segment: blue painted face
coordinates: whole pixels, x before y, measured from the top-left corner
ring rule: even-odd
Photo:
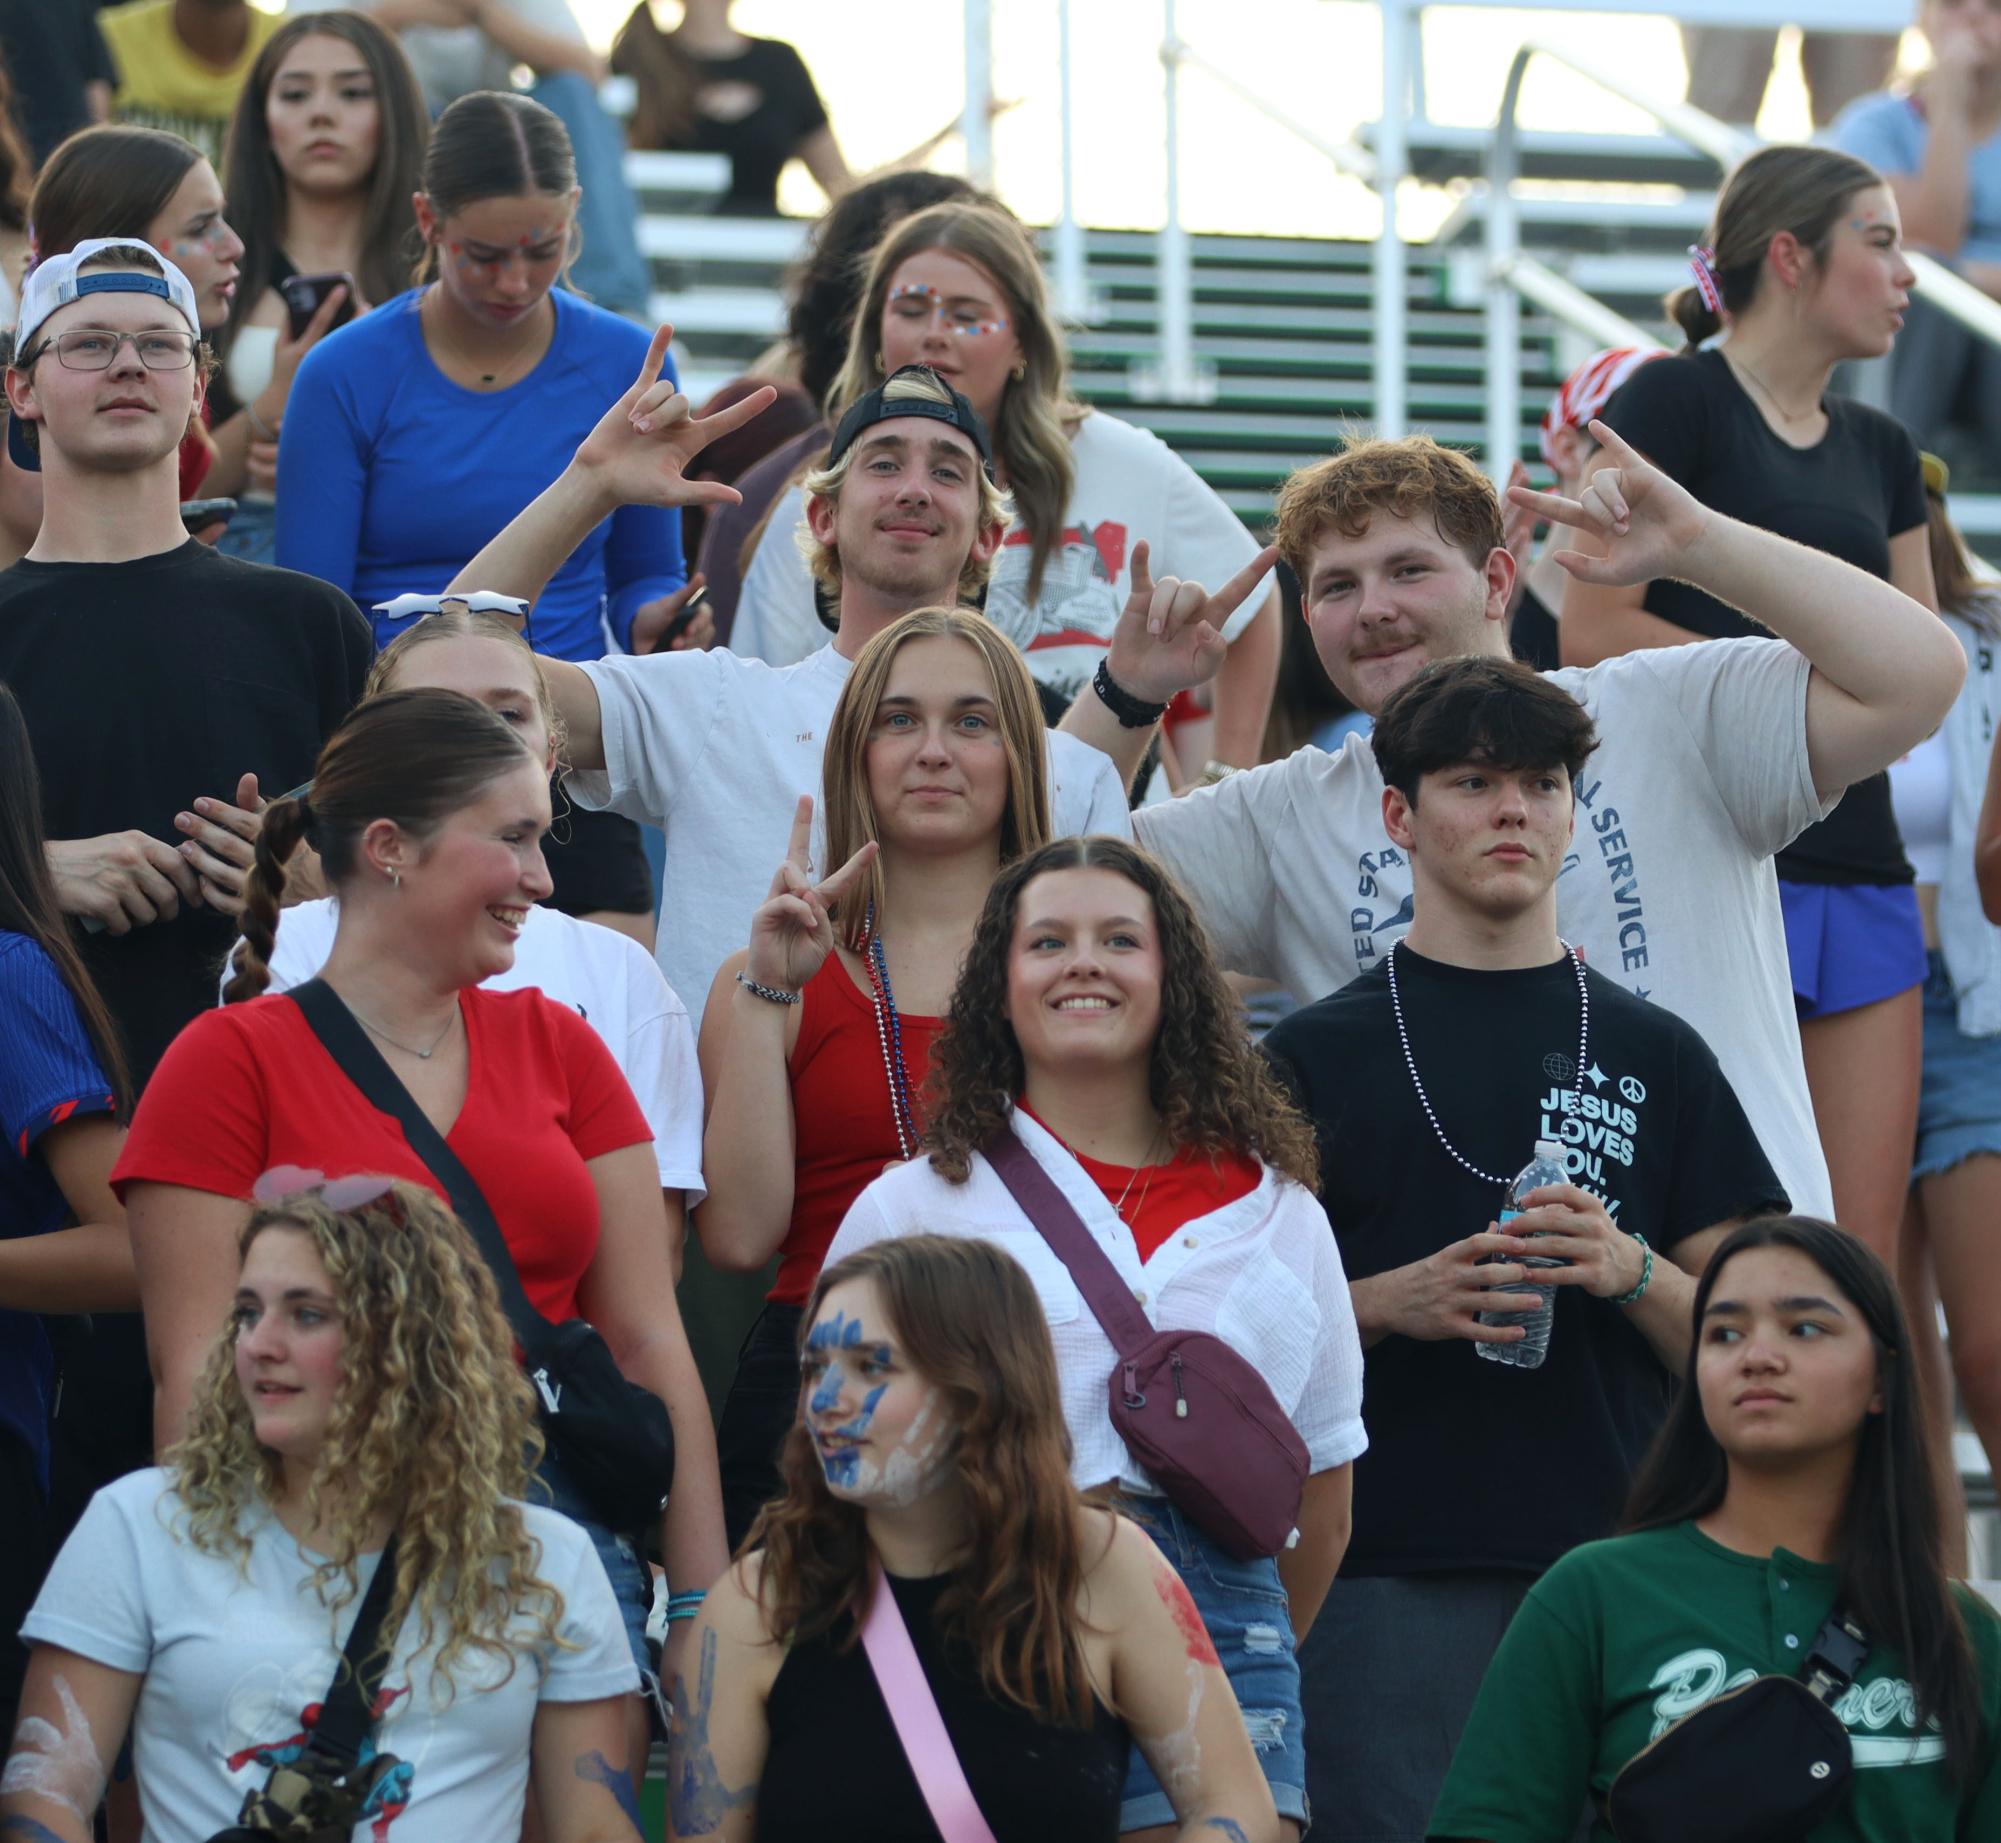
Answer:
[[[869,1327],[886,1323],[886,1315],[877,1309],[873,1282],[858,1280],[835,1287],[808,1333],[802,1355],[802,1409],[829,1490],[854,1502],[906,1505],[936,1485],[949,1469],[956,1432],[936,1390],[909,1366],[890,1339]]]

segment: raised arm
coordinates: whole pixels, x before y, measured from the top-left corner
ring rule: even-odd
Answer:
[[[1590,430],[1606,451],[1608,465],[1593,474],[1580,500],[1512,486],[1510,500],[1561,524],[1595,535],[1605,555],[1574,548],[1557,552],[1556,560],[1582,582],[1619,586],[1664,576],[1687,582],[1761,623],[1797,648],[1812,663],[1806,717],[1809,758],[1816,788],[1825,798],[1882,769],[1939,726],[1964,681],[1965,656],[1950,632],[1931,610],[1902,589],[1828,555],[1734,520],[1703,506],[1600,420]]]
[[[769,991],[800,993],[835,949],[830,907],[875,854],[872,844],[817,886],[808,873],[813,801],[804,795],[798,802],[787,855],[773,879],[769,898],[752,916],[749,950],[726,961],[716,978],[704,1015],[700,1046],[709,1114],[703,1154],[708,1196],[696,1215],[703,1251],[713,1265],[725,1272],[756,1272],[778,1250],[790,1223],[795,1193],[796,1122],[788,1066],[798,1036],[800,1006],[761,997],[738,981],[737,973]]]
[[[1278,560],[1276,547],[1265,548],[1212,595],[1200,583],[1151,576],[1148,543],[1142,539],[1133,550],[1130,594],[1114,628],[1104,667],[1114,686],[1140,703],[1164,706],[1176,693],[1210,681],[1220,670],[1230,649],[1222,634],[1226,623]],[[1156,724],[1123,725],[1093,687],[1086,685],[1067,712],[1060,727],[1111,757],[1128,787],[1142,760]]]

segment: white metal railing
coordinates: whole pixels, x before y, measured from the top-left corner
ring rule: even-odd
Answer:
[[[1413,132],[1426,126],[1421,25],[1428,0],[1378,0],[1382,17],[1382,104],[1376,144],[1376,183],[1382,214],[1373,263],[1374,327],[1374,421],[1379,432],[1395,436],[1407,432],[1408,253],[1400,224],[1399,191],[1410,174],[1409,150]],[[1901,31],[1910,19],[1906,0],[1674,0],[1672,15],[1685,25],[1774,27],[1792,24],[1807,29]],[[1660,15],[1665,9],[1659,0],[1532,0],[1532,11]],[[1521,0],[1440,0],[1444,4],[1475,9],[1519,5]],[[1667,125],[1649,98],[1639,101]]]
[[[1555,60],[1614,96],[1650,114],[1669,134],[1728,169],[1760,143],[1685,102],[1662,101],[1620,75],[1569,49],[1530,39],[1522,44],[1511,63],[1486,166],[1486,216],[1485,361],[1487,393],[1487,466],[1497,482],[1503,480],[1520,446],[1521,411],[1519,301],[1526,294],[1564,320],[1614,344],[1659,345],[1657,341],[1522,252],[1515,184],[1519,176],[1519,97],[1526,68],[1538,56]],[[1925,298],[1988,343],[2001,345],[2001,305],[1933,259],[1911,251],[1907,257]]]

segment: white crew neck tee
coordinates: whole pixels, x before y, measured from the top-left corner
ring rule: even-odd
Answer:
[[[204,1554],[175,1531],[181,1508],[166,1468],[130,1472],[96,1494],[58,1556],[23,1628],[23,1636],[144,1677],[131,1720],[134,1759],[147,1843],[200,1843],[235,1823],[243,1800],[302,1739],[324,1694],[379,1556],[360,1558],[356,1596],[331,1617],[310,1583],[314,1561],[262,1506],[245,1514],[249,1557]],[[563,1595],[559,1632],[569,1648],[542,1648],[530,1619],[519,1615],[512,1675],[498,1658],[477,1651],[453,1664],[453,1698],[447,1702],[407,1621],[390,1656],[372,1747],[395,1758],[358,1833],[402,1840],[518,1837],[525,1804],[532,1726],[540,1702],[585,1702],[634,1693],[640,1684],[613,1592],[586,1532],[546,1507],[522,1505],[522,1518],[541,1551],[535,1574]]]

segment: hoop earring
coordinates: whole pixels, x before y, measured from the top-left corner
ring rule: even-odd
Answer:
[[[392,868],[387,873],[394,889],[400,891],[401,883],[400,870]]]
[[[874,358],[875,368],[879,374],[886,374],[886,365],[882,349],[878,348]]]

